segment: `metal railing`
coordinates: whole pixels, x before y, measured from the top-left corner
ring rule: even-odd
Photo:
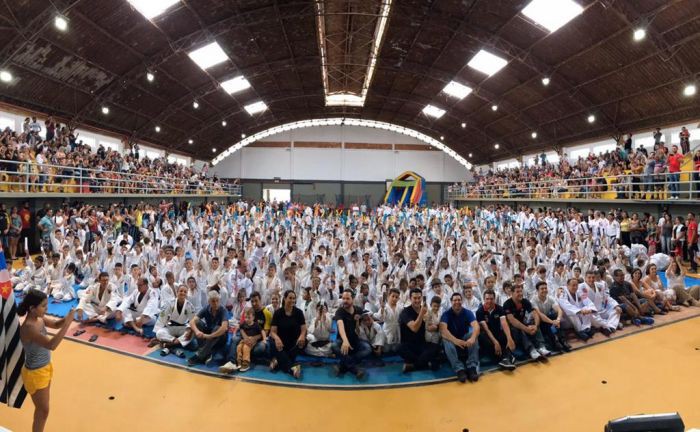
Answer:
[[[241,185],[206,179],[190,179],[125,172],[110,171],[81,167],[0,160],[0,195],[4,193],[66,193],[131,195],[135,194],[186,195],[222,195],[241,196]]]
[[[483,199],[564,199],[569,200],[584,199],[616,199],[665,201],[677,199],[686,200],[698,200],[700,196],[700,171],[683,171],[679,173],[635,174],[630,173],[597,177],[562,179],[545,179],[528,182],[488,185],[469,184],[448,186],[448,200]]]

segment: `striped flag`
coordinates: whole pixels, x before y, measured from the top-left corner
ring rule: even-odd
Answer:
[[[27,394],[20,374],[24,359],[24,353],[19,334],[19,321],[16,311],[16,306],[9,274],[6,263],[4,253],[0,246],[0,402],[15,408],[21,407]]]

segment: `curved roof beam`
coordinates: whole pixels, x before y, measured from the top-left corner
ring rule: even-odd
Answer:
[[[437,148],[450,156],[467,169],[471,169],[472,165],[456,152],[439,141],[429,136],[415,130],[394,124],[369,120],[349,118],[328,118],[324,119],[302,120],[269,128],[242,139],[212,160],[213,165],[217,164],[227,157],[246,146],[261,139],[286,131],[303,128],[329,126],[356,126],[381,129],[409,136],[417,139],[429,145]]]

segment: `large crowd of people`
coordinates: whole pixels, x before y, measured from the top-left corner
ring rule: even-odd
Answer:
[[[447,206],[425,208],[355,207],[342,211],[328,206],[257,202],[178,204],[163,201],[159,204],[95,206],[78,203],[55,210],[47,206],[34,215],[27,209],[1,209],[0,218],[14,228],[1,231],[14,247],[6,248],[10,258],[25,261],[13,269],[12,284],[18,295],[39,289],[55,302],[77,300],[76,319],[84,324],[117,322],[139,335],[153,325],[152,347],[158,345],[163,356],[188,357],[189,364],[218,362],[222,373],[242,373],[259,364],[303,379],[300,355],[335,358],[334,373],[365,377],[367,361],[380,365],[385,354],[398,354],[404,359],[403,372],[440,367],[446,361],[461,382],[478,380],[481,358],[488,357],[505,369],[514,369],[523,358],[543,360],[554,351],[569,351],[571,336],[588,341],[596,331],[608,336],[625,326],[653,325],[654,316],[699,304],[700,286],[685,286],[686,262],[697,272],[698,226],[694,214],[659,216],[567,209],[512,208],[502,205],[458,209]],[[41,252],[33,256],[24,248],[36,234],[41,239]],[[664,269],[666,284],[658,273]]]
[[[654,148],[648,151],[644,146],[633,149],[631,134],[621,141],[614,150],[598,154],[591,153],[571,161],[565,154],[556,164],[549,161],[545,152],[535,157],[527,166],[481,172],[473,170],[474,181],[450,186],[450,192],[471,197],[502,197],[506,194],[511,197],[534,198],[601,198],[605,192],[613,192],[614,198],[680,199],[692,199],[700,196],[700,147],[691,152],[690,132],[684,126],[679,134],[680,145],[666,146],[659,128],[654,134]],[[680,175],[685,155],[693,160],[693,171],[686,186],[681,187]]]
[[[74,129],[58,124],[50,116],[44,123],[45,131],[42,137],[42,124],[34,117],[25,119],[21,132],[7,128],[0,132],[0,173],[6,176],[2,180],[12,185],[11,189],[33,192],[55,191],[56,186],[68,187],[67,192],[132,194],[136,193],[171,192],[222,192],[225,184],[215,176],[207,176],[207,168],[197,171],[194,167],[168,161],[167,156],[150,158],[142,154],[138,144],[128,145],[128,150],[123,153],[113,150],[100,143],[95,150],[89,145],[84,143]]]

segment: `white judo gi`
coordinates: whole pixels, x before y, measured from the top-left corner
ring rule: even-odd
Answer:
[[[193,338],[185,338],[186,331],[189,327],[189,323],[196,313],[194,306],[189,301],[185,299],[182,305],[178,305],[177,300],[170,301],[161,312],[155,325],[154,330],[156,337],[159,341],[169,342],[173,342],[177,339],[183,347],[188,345]]]
[[[108,307],[114,289],[113,285],[108,283],[104,290],[100,292],[99,282],[90,286],[86,289],[76,308],[82,310],[85,317],[91,319],[102,315],[100,321],[106,321],[114,316],[114,309],[108,310],[103,314],[100,313],[100,308],[104,308]]]
[[[564,288],[558,298],[558,303],[565,315],[567,323],[571,325],[577,332],[590,329],[592,327],[599,328],[605,326],[605,322],[596,314],[597,310],[595,305],[588,297],[588,288],[579,288],[573,296],[568,289]],[[590,310],[594,313],[586,314],[579,313],[584,310]]]
[[[154,324],[155,320],[159,313],[159,299],[158,292],[152,288],[148,288],[148,290],[142,295],[138,290],[125,297],[118,308],[123,313],[123,322],[126,323],[133,322],[141,316],[145,315],[151,319],[143,325],[150,325]]]

